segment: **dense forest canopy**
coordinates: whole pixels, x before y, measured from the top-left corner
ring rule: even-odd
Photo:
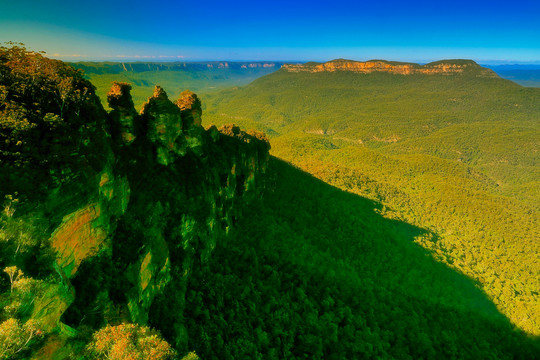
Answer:
[[[155,359],[430,359],[536,359],[540,353],[538,330],[537,246],[536,197],[526,189],[534,187],[535,159],[508,145],[514,140],[526,149],[535,149],[537,92],[479,79],[415,78],[411,84],[400,78],[302,74],[294,77],[281,71],[243,88],[229,90],[201,99],[191,91],[177,91],[179,98],[172,102],[163,88],[156,86],[139,113],[135,110],[130,84],[116,81],[107,95],[110,111],[104,110],[93,86],[77,69],[17,46],[0,47],[0,267],[0,359]],[[475,123],[498,111],[482,94],[494,89],[519,106],[511,121],[503,113],[491,132]],[[297,165],[269,156],[268,138],[258,130],[244,131],[235,125],[207,126],[209,117],[215,123],[233,119],[266,131],[272,140],[272,153]],[[439,107],[433,101],[442,95],[456,97],[461,90],[460,106]],[[517,129],[510,138],[496,136],[502,123]],[[464,140],[469,149],[453,159],[452,150]],[[487,133],[499,150],[477,140]],[[482,110],[471,114],[470,104],[485,100]],[[426,128],[426,113],[439,120]],[[508,160],[495,167],[493,157],[504,156]],[[437,97],[426,90],[442,87]],[[401,95],[392,86],[398,78]],[[392,124],[404,116],[407,124]],[[525,176],[512,181],[512,173]]]
[[[290,72],[285,69],[261,78],[242,88],[226,90],[206,97],[206,122],[218,124],[232,122],[266,132],[271,138],[273,155],[288,161],[334,186],[382,202],[386,207],[386,216],[401,219],[434,232],[438,241],[419,241],[424,247],[434,252],[441,261],[475,279],[502,311],[519,327],[533,334],[540,335],[540,301],[537,275],[540,271],[538,260],[540,231],[540,213],[538,152],[540,147],[540,89],[522,87],[510,81],[491,76],[476,65],[466,72],[453,74],[406,75],[377,72],[367,74],[350,71]]]
[[[105,113],[95,92],[95,88],[89,81],[85,80],[81,72],[60,61],[48,59],[39,53],[29,52],[22,46],[0,47],[0,160],[3,170],[0,178],[5,192],[12,193],[19,190],[37,190],[55,183],[68,181],[76,176],[75,171],[85,163],[96,167],[102,159],[98,150],[105,138],[104,125]]]

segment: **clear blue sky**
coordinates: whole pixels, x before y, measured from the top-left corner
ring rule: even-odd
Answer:
[[[153,1],[97,0],[90,1],[30,0],[0,0],[0,42],[9,41],[23,42],[32,50],[44,50],[48,55],[71,61],[92,59],[135,60],[311,60],[322,61],[337,58],[364,60],[375,58],[422,62],[447,58],[469,58],[482,62],[540,62],[540,0],[490,1],[389,0],[351,1],[256,1]]]

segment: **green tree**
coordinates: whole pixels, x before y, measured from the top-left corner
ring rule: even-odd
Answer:
[[[15,359],[25,351],[31,347],[32,343],[39,339],[43,334],[39,327],[38,322],[32,319],[23,324],[18,319],[10,318],[0,324],[0,360]]]

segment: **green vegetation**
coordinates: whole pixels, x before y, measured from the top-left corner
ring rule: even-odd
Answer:
[[[387,219],[380,214],[384,210],[380,204],[332,187],[281,161],[273,159],[269,172],[274,177],[274,187],[263,194],[262,200],[251,207],[240,220],[231,237],[218,244],[208,264],[191,277],[186,298],[187,303],[185,315],[190,344],[202,359],[472,359],[484,358],[505,359],[533,359],[540,350],[539,344],[511,326],[473,281],[437,261],[437,257],[418,245],[423,241],[436,241],[436,235],[398,220]]]
[[[226,62],[188,63],[173,62],[169,63],[107,63],[79,62],[71,64],[75,67],[84,71],[85,75],[97,88],[96,92],[104,104],[107,104],[106,95],[111,86],[112,82],[127,82],[133,85],[132,97],[136,108],[138,110],[151,94],[155,85],[159,85],[166,90],[171,97],[177,98],[182,90],[187,88],[198,93],[208,93],[229,87],[245,85],[259,77],[278,70],[282,63],[262,63],[257,62],[249,63]],[[264,64],[269,64],[274,66],[263,67]]]
[[[144,326],[140,326],[132,324],[122,324],[117,326],[108,326],[96,332],[87,348],[89,359],[131,360],[163,360],[172,359],[176,354],[169,344],[162,339],[159,333]]]
[[[76,170],[84,164],[91,167],[104,160],[99,150],[103,145],[105,135],[103,128],[106,115],[95,94],[93,85],[83,78],[82,73],[62,62],[48,59],[37,53],[27,53],[23,47],[14,46],[9,48],[0,47],[0,166],[4,169],[0,173],[0,181],[4,194],[12,194],[19,189],[26,189],[25,195],[39,191],[43,192],[49,187],[73,180]]]
[[[345,71],[313,73],[292,73],[282,70],[237,89],[225,90],[204,99],[206,123],[219,124],[232,122],[266,132],[271,138],[273,154],[294,164],[334,186],[382,202],[385,206],[385,216],[403,220],[434,232],[436,241],[420,241],[438,260],[476,280],[501,312],[520,328],[535,335],[540,335],[540,297],[538,285],[539,264],[540,210],[538,153],[540,134],[540,89],[522,87],[507,80],[477,76],[475,72],[455,75],[396,75],[384,73],[360,74]]]
[[[370,199],[333,187],[270,155],[266,135],[256,131],[245,132],[235,125],[201,127],[202,104],[197,95],[186,90],[175,103],[157,86],[139,114],[134,108],[129,84],[116,82],[107,97],[112,111],[104,111],[91,85],[77,70],[17,47],[0,48],[0,140],[0,200],[0,360],[129,359],[315,359],[395,358],[404,359],[535,359],[540,353],[540,344],[528,327],[536,326],[536,312],[519,322],[514,317],[537,306],[534,279],[534,235],[534,218],[518,233],[525,220],[514,223],[522,205],[534,210],[535,198],[524,189],[535,181],[533,176],[510,184],[521,191],[514,197],[493,190],[494,182],[481,169],[485,150],[467,153],[460,162],[445,154],[408,154],[417,146],[414,128],[390,144],[370,137],[351,140],[332,129],[336,122],[303,131],[293,118],[281,118],[273,125],[274,153],[290,158],[319,177],[342,188],[369,195]],[[499,229],[482,221],[496,222],[503,230],[516,225],[513,237],[501,238],[510,246],[490,247]],[[527,114],[517,114],[513,141],[527,135]],[[535,169],[535,162],[520,152],[514,157],[524,169]],[[494,299],[493,292],[498,287],[520,291]],[[265,112],[281,107],[275,91]],[[225,99],[216,96],[212,106],[225,105]],[[224,118],[234,116],[216,110],[212,115]],[[264,118],[253,117],[249,121],[256,125]],[[456,130],[468,123],[458,120]],[[436,138],[437,130],[424,134]],[[500,174],[513,174],[507,167]]]
[[[198,358],[187,346],[187,333],[183,324],[184,300],[188,275],[201,263],[208,261],[216,243],[230,231],[244,207],[263,184],[262,177],[268,161],[268,145],[261,134],[248,134],[235,127],[205,130],[201,125],[201,103],[193,92],[185,91],[175,105],[163,90],[157,87],[140,115],[134,110],[128,84],[116,84],[110,95],[111,113],[104,111],[90,83],[76,70],[61,62],[51,60],[18,46],[0,49],[0,70],[3,101],[0,108],[0,169],[2,209],[0,216],[0,267],[5,270],[0,276],[0,355],[11,360],[32,357],[36,359],[141,358],[171,358],[173,353],[157,332],[162,330],[168,343],[187,359]],[[112,342],[99,343],[101,335],[108,336],[116,330],[120,333]],[[162,349],[154,354],[155,345]]]

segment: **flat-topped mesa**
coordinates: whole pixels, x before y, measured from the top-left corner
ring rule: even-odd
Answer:
[[[407,75],[416,74],[426,74],[431,75],[435,74],[446,75],[472,73],[481,77],[498,77],[492,70],[482,67],[472,60],[443,60],[422,65],[413,63],[393,62],[382,60],[372,60],[363,62],[342,59],[338,59],[323,63],[289,64],[283,65],[282,69],[291,72],[324,72],[347,71],[358,73],[362,73],[385,72],[395,74]]]
[[[118,136],[121,138],[121,142],[128,145],[132,143],[136,138],[135,131],[135,125],[138,115],[135,109],[130,92],[131,88],[130,84],[122,82],[114,82],[107,96],[109,106],[112,110],[109,114],[110,120],[112,124],[113,136]]]

